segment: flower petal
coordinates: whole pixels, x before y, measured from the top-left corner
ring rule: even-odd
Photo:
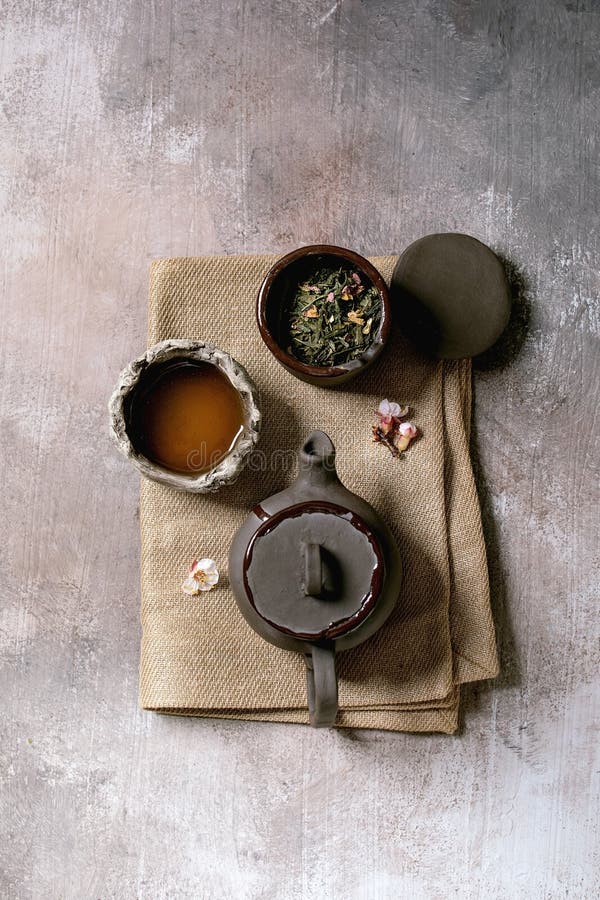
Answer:
[[[390,404],[388,400],[384,398],[381,402],[378,408],[378,412],[380,416],[390,416]]]
[[[364,325],[364,319],[363,319],[360,311],[355,310],[351,310],[347,316],[348,320],[355,324],[360,325]]]
[[[183,592],[189,595],[198,595],[200,588],[200,586],[196,580],[192,577],[188,576],[184,581],[181,586]]]

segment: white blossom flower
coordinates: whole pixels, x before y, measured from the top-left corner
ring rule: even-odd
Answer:
[[[195,595],[212,589],[219,582],[219,574],[218,569],[214,560],[208,558],[204,558],[199,560],[194,560],[190,568],[188,575],[182,585],[182,589],[186,594]]]

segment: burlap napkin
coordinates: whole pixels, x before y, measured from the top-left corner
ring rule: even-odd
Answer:
[[[305,671],[301,656],[271,647],[252,631],[239,614],[227,580],[227,557],[231,536],[254,504],[290,483],[294,475],[295,454],[305,436],[314,428],[324,429],[336,444],[339,475],[345,485],[375,506],[396,534],[404,562],[404,583],[397,607],[385,627],[362,646],[338,655],[340,726],[397,730],[454,732],[458,724],[459,684],[497,675],[497,659],[490,607],[484,543],[468,448],[471,373],[469,361],[437,363],[424,359],[395,332],[386,353],[366,374],[340,389],[327,390],[302,383],[285,372],[264,347],[254,321],[256,291],[274,256],[167,259],[152,265],[149,306],[149,344],[168,338],[206,339],[229,352],[245,366],[258,386],[263,419],[259,463],[247,469],[235,484],[213,495],[186,495],[144,480],[141,489],[142,581],[142,627],[140,701],[143,708],[170,713],[287,722],[307,723]],[[383,397],[408,405],[423,435],[400,461],[392,458],[386,448],[371,441],[372,414]],[[217,588],[198,597],[188,597],[179,588],[191,561],[198,557],[213,557],[223,574]],[[378,256],[372,261],[388,280],[396,258]]]

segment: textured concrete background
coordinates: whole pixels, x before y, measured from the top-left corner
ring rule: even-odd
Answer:
[[[490,0],[248,2],[0,0],[0,165],[2,285],[0,388],[2,470],[1,749],[1,896],[9,898],[507,898],[588,898],[599,894],[598,536],[599,208],[598,136],[600,7],[595,0]],[[476,376],[476,452],[503,668],[498,682],[466,691],[462,734],[452,737],[311,731],[307,728],[163,718],[136,709],[139,627],[137,478],[107,443],[105,402],[120,367],[144,347],[148,264],[153,257],[214,252],[286,251],[301,243],[328,239],[367,252],[396,252],[426,232],[457,229],[472,233],[503,253],[515,268],[518,302],[514,333],[495,369],[486,361]]]

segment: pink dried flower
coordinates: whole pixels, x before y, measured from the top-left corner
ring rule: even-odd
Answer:
[[[402,422],[398,424],[394,437],[394,444],[398,451],[402,452],[407,449],[411,442],[418,435],[418,430],[415,425],[409,422]]]
[[[384,433],[388,433],[399,421],[402,418],[408,414],[409,410],[407,406],[401,406],[397,403],[385,399],[380,404],[377,413],[379,424]]]
[[[401,436],[413,439],[417,436],[418,432],[417,427],[413,423],[409,422],[401,422],[398,426],[398,431]]]
[[[373,428],[374,441],[385,443],[393,456],[398,456],[408,447],[410,443],[418,434],[418,429],[413,423],[400,421],[409,413],[409,406],[401,406],[395,402],[386,399],[380,402],[376,415],[376,423]]]
[[[400,406],[398,403],[383,399],[380,404],[377,411],[379,416],[388,418],[396,417],[400,417]]]
[[[358,273],[354,272],[353,272],[351,277],[356,284],[361,284],[361,279]]]
[[[388,434],[392,429],[394,425],[394,420],[401,410],[398,404],[385,399],[380,404],[377,411],[378,423],[379,427],[384,434]]]
[[[330,291],[327,295],[326,300],[328,301],[326,302],[331,302],[334,300],[335,296],[334,292],[332,291]]]

